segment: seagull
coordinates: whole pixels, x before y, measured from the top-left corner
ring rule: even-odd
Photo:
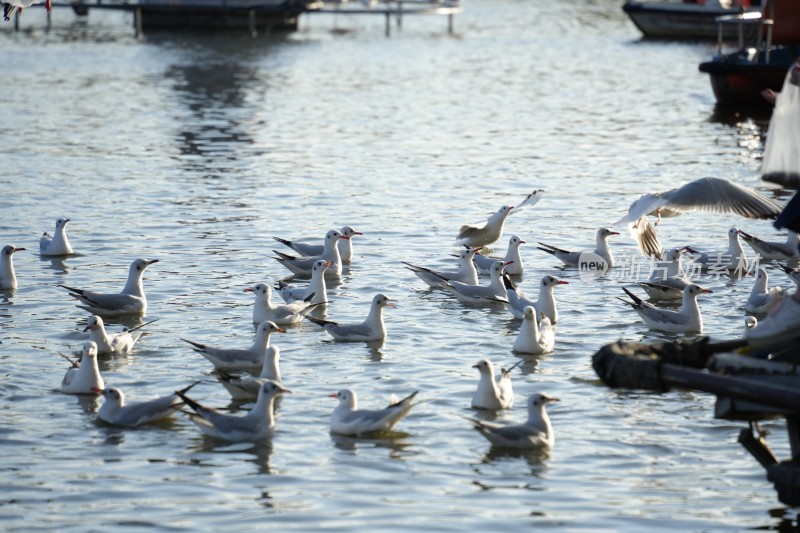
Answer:
[[[524,269],[523,262],[519,250],[520,246],[527,242],[515,234],[510,238],[508,248],[505,257],[501,258],[479,255],[475,255],[473,260],[477,268],[482,272],[489,272],[492,264],[496,261],[505,261],[510,262],[509,266],[506,268],[505,273],[512,276],[522,276]]]
[[[117,355],[129,353],[134,345],[144,332],[140,330],[145,326],[150,324],[155,321],[148,322],[132,328],[124,328],[121,332],[110,335],[106,332],[103,319],[97,315],[92,315],[88,320],[83,332],[89,332],[91,341],[95,342],[97,346],[98,355]]]
[[[457,236],[457,241],[462,244],[472,247],[482,247],[490,245],[499,240],[502,234],[505,221],[510,214],[517,212],[522,209],[536,204],[541,198],[544,192],[543,190],[535,190],[526,197],[516,208],[511,205],[506,205],[502,207],[485,221],[480,223],[464,225],[461,227]]]
[[[670,217],[690,212],[701,211],[717,213],[733,213],[750,219],[775,219],[783,209],[782,205],[756,191],[721,178],[705,177],[691,182],[677,188],[662,192],[645,194],[631,204],[627,214],[613,225],[629,224],[642,252],[648,256],[661,257],[662,252],[659,240],[652,225],[646,217],[653,214],[658,215],[658,222],[664,217]]]
[[[355,230],[350,226],[344,226],[339,230],[344,238],[338,241],[338,247],[342,262],[347,265],[352,262],[353,253],[352,240],[353,236],[364,234]],[[320,256],[324,251],[324,244],[311,244],[274,237],[273,239],[289,247],[299,254],[304,257],[313,257]]]
[[[739,234],[745,241],[759,256],[762,260],[795,260],[800,259],[800,237],[797,232],[789,231],[785,242],[768,242],[743,231],[739,229]]]
[[[459,257],[459,270],[446,272],[415,265],[404,261],[402,262],[406,267],[417,275],[420,279],[433,288],[441,288],[442,284],[447,281],[456,281],[471,285],[478,285],[478,274],[473,259],[480,248],[470,248],[468,247],[460,252]]]
[[[419,393],[416,391],[399,401],[392,403],[384,409],[372,410],[359,410],[356,393],[348,389],[344,389],[328,397],[338,398],[339,404],[333,411],[330,422],[330,431],[337,434],[354,436],[380,432],[389,431],[401,420],[405,417],[414,405],[411,400]]]
[[[25,248],[16,247],[12,245],[5,245],[0,252],[0,290],[15,290],[17,287],[17,280],[13,264],[13,254],[20,251],[25,251]]]
[[[338,249],[337,244],[340,239],[349,239],[349,237],[345,237],[337,230],[331,230],[326,233],[324,249],[322,253],[313,257],[297,257],[274,250],[273,251],[278,257],[275,259],[290,270],[296,275],[303,276],[310,276],[312,272],[313,267],[318,260],[324,260],[333,263],[334,271],[328,270],[326,275],[342,276],[342,260]]]
[[[800,289],[800,268],[794,268],[779,264],[779,266],[789,277],[795,284],[798,289]]]
[[[527,401],[528,411],[528,419],[525,423],[505,426],[492,422],[470,419],[475,429],[494,445],[500,447],[520,449],[551,448],[555,442],[553,429],[548,415],[545,409],[546,405],[560,399],[540,393],[536,393],[530,396]]]
[[[703,332],[703,322],[696,299],[701,293],[711,293],[712,291],[701,287],[695,284],[690,284],[684,290],[682,304],[679,310],[661,309],[643,301],[624,287],[623,291],[633,300],[632,303],[619,297],[619,299],[633,308],[651,329],[659,330],[676,333]]]
[[[615,232],[608,228],[601,228],[597,230],[596,239],[596,246],[594,253],[605,261],[607,268],[614,266],[614,259],[608,244],[607,239],[613,235],[619,235],[619,232]],[[564,250],[541,242],[538,243],[542,246],[536,248],[555,256],[567,266],[579,266],[581,255],[586,252],[577,252]]]
[[[766,314],[773,306],[786,296],[786,290],[780,287],[776,287],[768,288],[768,274],[764,268],[759,268],[757,274],[756,279],[745,306],[745,312],[758,315]]]
[[[722,270],[735,271],[746,273],[748,268],[748,259],[739,239],[739,230],[735,227],[728,229],[728,238],[729,242],[727,251],[724,253],[706,253],[700,252],[689,246],[684,247],[682,250],[693,254],[691,258],[693,262],[698,264],[705,269],[717,271]]]
[[[271,334],[275,332],[285,333],[286,330],[269,321],[259,324],[253,345],[247,349],[240,349],[216,347],[209,346],[184,339],[181,339],[193,346],[193,350],[201,354],[217,368],[228,369],[248,369],[262,366],[266,351],[269,346]]]
[[[280,296],[286,303],[290,304],[296,301],[306,301],[310,304],[323,304],[327,303],[327,289],[325,279],[325,271],[334,264],[329,261],[321,260],[317,260],[312,267],[311,276],[311,280],[308,285],[300,287],[294,287],[289,285],[282,281],[279,281],[276,288]]]
[[[746,330],[751,329],[757,326],[758,325],[758,321],[756,317],[752,316],[745,316],[744,319],[745,324],[745,328]]]
[[[117,388],[110,387],[105,389],[97,388],[93,390],[97,393],[101,393],[105,400],[97,414],[97,418],[109,424],[118,426],[135,427],[145,424],[160,421],[172,415],[183,403],[177,391],[172,394],[150,400],[126,404],[124,392]],[[196,382],[180,391],[180,393],[185,393],[198,383]]]
[[[3,17],[5,21],[9,21],[17,12],[20,16],[24,8],[28,8],[33,5],[41,3],[43,0],[6,0],[2,2],[3,8]],[[52,5],[51,0],[44,0],[46,11],[47,9],[48,14],[51,10]]]
[[[472,367],[478,369],[480,376],[478,385],[472,399],[471,405],[473,408],[491,410],[509,409],[513,406],[514,398],[513,390],[510,376],[510,372],[523,361],[521,360],[507,370],[501,369],[500,375],[496,377],[493,363],[487,359],[482,359]]]
[[[523,316],[523,321],[517,337],[513,345],[513,350],[517,352],[536,355],[544,354],[553,351],[555,340],[555,330],[551,323],[549,318],[543,313],[539,313],[540,318],[537,322],[537,314],[536,310],[532,305],[525,308]]]
[[[113,317],[125,315],[146,315],[147,309],[147,302],[142,283],[142,276],[147,267],[159,261],[158,259],[149,260],[140,258],[133,261],[130,267],[126,284],[120,293],[100,293],[59,285],[69,291],[71,296],[77,299],[82,305],[76,306],[96,315],[107,317]]]
[[[232,442],[249,442],[266,440],[273,437],[276,427],[276,423],[274,415],[274,401],[277,396],[291,392],[275,382],[267,381],[261,386],[256,403],[252,410],[244,416],[239,416],[222,413],[214,409],[204,407],[178,390],[176,394],[195,412],[189,414],[190,419],[207,435]]]
[[[501,261],[496,261],[490,271],[490,281],[488,285],[471,285],[454,281],[447,281],[441,286],[454,294],[459,301],[467,303],[477,303],[498,302],[507,303],[506,292],[502,277],[505,267],[510,263]]]
[[[308,316],[306,318],[311,321],[320,326],[338,341],[370,341],[381,340],[386,337],[386,330],[383,319],[383,307],[397,308],[388,297],[383,294],[378,294],[373,298],[369,314],[362,324],[343,324]]]
[[[217,369],[218,377],[220,382],[230,394],[233,400],[255,400],[262,385],[269,380],[281,385],[281,375],[279,367],[280,353],[280,349],[276,346],[269,346],[266,351],[260,375],[256,378],[249,376],[237,376],[230,374],[223,369]]]
[[[56,220],[54,234],[50,235],[49,233],[45,232],[40,239],[40,254],[43,256],[64,256],[73,254],[73,250],[66,234],[66,224],[71,220],[68,218],[60,218]]]
[[[261,283],[244,289],[244,292],[251,292],[255,294],[256,299],[253,311],[253,322],[259,324],[265,321],[270,321],[280,325],[286,325],[298,323],[307,314],[319,305],[310,303],[315,298],[315,293],[311,293],[303,300],[297,300],[288,304],[271,304],[271,288],[267,285]]]
[[[83,346],[81,359],[79,363],[71,361],[73,366],[67,370],[61,384],[61,391],[65,393],[74,394],[96,394],[95,389],[104,389],[104,381],[100,374],[97,361],[97,345],[92,341],[86,341]]]
[[[682,269],[681,264],[682,250],[675,249],[671,249],[664,253],[664,260],[656,262],[648,281],[638,283],[647,293],[650,298],[657,300],[666,300],[681,299],[683,296],[683,289],[691,283]]]
[[[568,282],[557,278],[553,276],[547,275],[542,278],[540,283],[538,297],[536,301],[530,300],[521,289],[515,286],[511,279],[507,276],[503,277],[506,290],[506,296],[508,300],[508,307],[514,317],[518,319],[522,319],[526,307],[533,306],[536,311],[537,315],[542,314],[550,319],[551,324],[556,324],[559,318],[556,301],[554,295],[554,290],[557,285],[569,284]]]

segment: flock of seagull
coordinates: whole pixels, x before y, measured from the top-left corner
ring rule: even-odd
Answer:
[[[275,252],[275,259],[294,275],[287,279],[310,278],[304,285],[279,281],[274,289],[284,303],[273,302],[271,286],[262,283],[243,289],[256,297],[251,318],[257,326],[254,342],[249,348],[220,347],[187,339],[181,339],[213,365],[214,375],[234,400],[256,403],[244,416],[205,407],[187,395],[197,382],[164,397],[128,404],[121,389],[106,386],[98,367],[98,356],[130,353],[150,322],[112,334],[105,330],[104,317],[147,316],[147,301],[142,281],[145,270],[159,260],[139,258],[131,263],[125,285],[119,293],[104,293],[62,285],[80,308],[91,314],[83,331],[89,335],[78,361],[63,355],[71,364],[61,383],[62,392],[72,394],[101,394],[104,399],[96,418],[111,425],[136,426],[161,420],[180,409],[207,435],[230,442],[270,440],[276,429],[275,400],[290,391],[281,385],[280,348],[270,344],[271,335],[287,331],[282,327],[309,319],[337,341],[359,342],[381,340],[387,336],[382,310],[396,306],[385,294],[375,294],[364,322],[344,324],[309,315],[328,303],[326,280],[341,274],[342,264],[353,261],[352,237],[362,234],[349,226],[328,231],[320,245],[274,237],[294,253]],[[696,272],[727,271],[751,272],[740,239],[749,244],[761,259],[786,262],[800,259],[798,234],[790,232],[785,242],[767,242],[734,227],[728,232],[729,246],[726,253],[703,254],[690,247],[664,250],[649,216],[666,217],[693,211],[733,213],[752,219],[776,218],[783,206],[758,192],[720,178],[704,178],[670,191],[644,195],[632,204],[627,215],[616,224],[626,224],[644,255],[659,260],[648,281],[637,282],[650,298],[648,302],[623,286],[627,299],[619,298],[635,311],[650,328],[674,333],[700,333],[703,327],[697,296],[711,292],[692,281],[680,262],[687,256]],[[404,261],[405,266],[432,289],[447,291],[459,301],[471,304],[503,304],[521,324],[512,349],[521,354],[544,354],[553,351],[559,317],[554,289],[567,282],[549,274],[541,278],[537,299],[530,299],[514,281],[525,270],[519,247],[526,242],[517,235],[510,237],[505,257],[482,255],[483,249],[501,239],[507,216],[538,203],[544,192],[536,189],[517,206],[504,205],[484,222],[461,226],[456,242],[463,246],[453,270],[438,270]],[[468,417],[474,428],[495,446],[515,448],[551,448],[554,444],[554,432],[545,406],[559,399],[537,391],[527,396],[527,420],[520,424],[504,425]],[[339,401],[330,418],[330,431],[339,435],[364,436],[390,431],[413,409],[416,391],[382,409],[359,409],[356,392],[344,388],[333,396]],[[512,368],[496,370],[491,360],[483,359],[473,366],[479,371],[478,385],[470,403],[474,409],[497,410],[513,408]],[[580,267],[587,252],[602,262],[604,272],[615,265],[608,239],[620,233],[604,227],[597,230],[595,250],[573,251],[540,242],[538,248],[560,260],[567,267]],[[788,295],[786,290],[768,286],[767,272],[763,267],[754,272],[754,287],[744,307],[747,314],[762,316]],[[74,253],[66,233],[67,218],[58,218],[53,235],[46,233],[40,238],[39,255],[60,258]],[[7,244],[0,252],[0,290],[14,291],[17,287],[12,255],[24,249]],[[796,283],[800,283],[797,271],[779,262]],[[748,316],[747,327],[757,327],[757,318]],[[680,308],[660,305],[681,299]],[[488,273],[489,281],[482,285],[480,273]]]

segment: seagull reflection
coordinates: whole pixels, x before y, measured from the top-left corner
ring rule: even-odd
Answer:
[[[246,442],[232,443],[207,435],[202,435],[201,445],[195,451],[212,452],[216,454],[243,454],[251,456],[250,461],[256,465],[259,474],[274,474],[270,465],[270,461],[273,451],[273,447],[271,441]]]
[[[96,413],[99,408],[100,404],[100,396],[95,394],[77,394],[77,402],[83,411],[84,413],[91,414]]]
[[[537,449],[516,449],[491,446],[489,450],[482,459],[481,464],[486,464],[507,459],[516,459],[523,458],[532,467],[538,469],[544,466],[548,460],[552,457],[552,450],[546,447]],[[531,470],[534,475],[538,474],[538,470]]]
[[[390,450],[389,457],[393,459],[402,459],[401,453],[411,446],[411,442],[404,440],[411,436],[407,433],[399,431],[385,431],[377,434],[373,437],[354,437],[331,433],[330,436],[336,448],[345,451],[355,452],[360,448],[368,447],[373,448],[386,448]]]

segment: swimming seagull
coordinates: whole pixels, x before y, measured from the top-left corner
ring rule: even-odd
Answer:
[[[77,299],[82,305],[76,306],[98,316],[111,317],[126,315],[146,315],[147,309],[147,302],[142,283],[142,276],[147,267],[159,261],[158,259],[149,260],[140,258],[133,261],[130,267],[126,284],[120,293],[100,293],[74,288],[64,285],[58,285],[69,291],[71,296]]]
[[[88,320],[83,332],[90,332],[90,340],[97,344],[98,355],[117,355],[129,353],[134,345],[144,332],[142,328],[156,321],[155,320],[140,325],[133,328],[125,328],[120,333],[110,334],[106,332],[103,319],[97,315],[92,315]]]
[[[691,182],[677,188],[662,192],[644,194],[631,204],[627,214],[613,225],[627,224],[631,229],[635,239],[643,253],[648,256],[661,257],[662,252],[661,245],[652,225],[646,217],[650,215],[656,215],[659,223],[662,217],[670,217],[690,212],[701,211],[717,213],[733,213],[750,219],[775,219],[783,209],[782,205],[756,191],[721,178],[705,177]]]
[[[510,372],[523,361],[521,360],[507,370],[501,369],[500,375],[496,376],[493,363],[487,359],[482,359],[472,366],[477,369],[480,374],[478,386],[472,398],[471,404],[472,408],[492,410],[509,409],[513,406],[514,398],[513,389],[510,376]]]
[[[327,289],[325,279],[325,271],[334,263],[320,259],[316,261],[312,267],[311,276],[311,280],[307,285],[299,287],[292,286],[282,281],[278,281],[276,289],[281,297],[286,303],[290,304],[296,301],[307,301],[311,304],[322,304],[327,303]]]
[[[531,306],[535,308],[537,316],[543,315],[549,318],[551,324],[556,324],[559,317],[554,292],[555,287],[558,285],[568,284],[568,282],[549,275],[544,276],[540,282],[538,295],[538,299],[535,301],[528,298],[522,289],[516,287],[511,279],[504,275],[503,279],[506,290],[506,296],[508,300],[507,306],[514,317],[518,319],[522,319],[526,307]]]
[[[745,312],[758,315],[765,314],[786,295],[786,290],[780,287],[776,287],[768,288],[768,274],[764,268],[759,268],[757,274],[755,282],[745,305]]]
[[[320,326],[335,339],[341,341],[370,341],[381,340],[386,337],[386,330],[383,318],[383,308],[387,307],[396,308],[396,306],[388,297],[383,294],[377,294],[373,298],[369,313],[366,319],[360,324],[340,324],[336,322],[330,321],[308,316],[306,318],[311,321]]]
[[[96,394],[96,389],[104,389],[104,381],[100,374],[97,361],[97,345],[91,341],[84,342],[80,363],[72,362],[72,367],[68,369],[61,383],[61,388],[62,392],[72,394]]]
[[[528,416],[527,422],[521,424],[504,426],[496,423],[473,419],[469,419],[472,423],[474,428],[495,446],[509,448],[521,449],[552,448],[555,442],[554,433],[551,422],[545,408],[549,404],[560,399],[541,393],[536,393],[527,398]]]
[[[338,247],[342,262],[346,264],[352,263],[353,251],[352,238],[357,235],[363,235],[363,233],[355,230],[350,226],[344,226],[339,230],[344,238],[338,241]],[[273,239],[289,247],[299,254],[304,257],[313,257],[321,255],[324,250],[324,244],[311,244],[274,237]]]
[[[549,318],[542,313],[537,314],[536,310],[532,305],[525,308],[523,316],[523,321],[518,334],[513,345],[513,350],[517,352],[536,355],[544,354],[553,351],[555,340],[555,330],[551,323]]]
[[[260,388],[255,406],[245,416],[239,416],[222,413],[214,409],[205,407],[188,397],[180,391],[175,392],[194,412],[189,414],[190,419],[200,428],[202,432],[210,436],[232,442],[249,442],[260,441],[272,438],[276,428],[276,423],[274,415],[274,401],[277,396],[291,392],[275,382],[267,381]]]
[[[17,280],[13,263],[13,254],[20,251],[25,251],[26,249],[13,246],[14,245],[5,245],[0,252],[0,290],[15,290],[17,287]]]
[[[722,253],[710,253],[700,252],[689,246],[684,247],[682,250],[689,253],[692,261],[701,265],[703,269],[737,271],[743,273],[747,272],[749,262],[741,243],[739,239],[739,230],[735,227],[728,229],[728,248],[726,252]]]
[[[510,239],[505,257],[501,258],[479,255],[475,255],[473,260],[478,270],[485,272],[489,272],[492,264],[496,261],[505,261],[510,262],[509,266],[505,269],[505,273],[512,276],[521,276],[524,271],[524,266],[519,249],[521,245],[527,242],[515,234]]]
[[[524,208],[535,205],[541,198],[544,192],[543,190],[536,190],[531,193],[517,206],[506,205],[502,207],[485,221],[481,223],[462,225],[457,236],[457,241],[462,244],[472,247],[482,247],[490,245],[499,240],[502,234],[505,221],[508,216],[519,211]]]
[[[73,250],[66,234],[66,226],[70,219],[68,218],[60,218],[56,220],[54,234],[52,235],[45,231],[40,240],[40,254],[43,256],[64,256],[73,254]]]
[[[239,349],[223,347],[214,347],[183,339],[192,346],[194,351],[198,352],[211,362],[216,368],[229,369],[248,369],[262,366],[266,351],[269,346],[271,334],[275,332],[285,333],[286,330],[269,321],[265,321],[258,326],[255,339],[252,346],[247,349]]]
[[[656,263],[648,280],[638,283],[647,293],[650,298],[657,300],[664,300],[681,299],[683,296],[683,289],[691,283],[682,269],[681,264],[682,250],[675,249],[671,249],[664,253],[664,260]]]
[[[644,301],[623,287],[623,291],[633,300],[629,301],[620,298],[619,299],[633,308],[651,329],[677,333],[703,332],[703,323],[699,307],[696,298],[703,293],[711,293],[712,291],[701,287],[695,284],[690,284],[684,290],[682,304],[679,310],[661,309]]]
[[[599,228],[596,234],[596,246],[593,253],[603,259],[609,268],[615,265],[613,255],[608,244],[608,238],[613,235],[619,235],[619,233],[607,228]],[[567,266],[578,266],[581,256],[584,252],[575,252],[562,249],[540,242],[538,243],[542,246],[536,248],[555,256]]]
[[[256,298],[253,310],[253,322],[259,324],[265,321],[270,321],[280,325],[285,325],[294,324],[300,322],[306,314],[310,312],[320,304],[311,304],[315,296],[315,293],[308,294],[305,299],[286,304],[272,304],[271,299],[271,288],[265,284],[260,283],[251,287],[245,288],[243,292],[250,292],[254,293]]]
[[[109,424],[118,426],[133,427],[162,420],[173,414],[184,403],[177,392],[150,400],[130,403],[126,403],[125,395],[121,389],[110,387],[104,389],[96,388],[95,392],[102,394],[105,400],[97,414],[97,418]],[[179,392],[184,394],[199,382],[195,382]]]
[[[480,248],[470,248],[468,247],[460,252],[459,257],[459,270],[455,271],[440,271],[416,265],[403,261],[402,262],[406,267],[417,275],[425,283],[434,288],[441,288],[442,284],[448,281],[456,281],[471,285],[477,285],[478,281],[478,274],[473,259]]]
[[[348,389],[344,389],[328,396],[339,400],[339,404],[333,411],[330,422],[330,430],[334,433],[344,435],[361,435],[391,430],[397,423],[405,417],[414,405],[411,400],[419,393],[416,391],[399,401],[392,403],[385,408],[376,410],[358,410],[357,393]]]
[[[274,250],[272,251],[277,255],[276,260],[290,270],[296,275],[303,276],[310,276],[316,261],[321,260],[327,261],[333,263],[334,270],[328,270],[326,274],[341,276],[342,272],[342,260],[338,249],[337,244],[340,239],[349,239],[349,237],[345,237],[337,230],[329,230],[326,235],[323,252],[317,256],[311,257],[297,257]]]
[[[755,236],[740,230],[739,234],[750,247],[764,260],[795,260],[800,258],[800,237],[797,232],[789,231],[785,242],[765,241]]]
[[[447,281],[441,286],[450,292],[460,301],[466,303],[480,303],[482,304],[494,302],[508,303],[506,296],[506,292],[502,277],[505,267],[511,263],[500,261],[496,261],[493,265],[490,271],[490,281],[488,285],[471,285],[454,281]]]
[[[276,346],[269,346],[266,351],[260,375],[256,378],[248,375],[237,376],[229,373],[223,369],[219,368],[217,370],[218,377],[220,382],[230,394],[233,400],[255,400],[262,385],[269,380],[281,385],[281,375],[279,367],[280,355],[280,349]]]

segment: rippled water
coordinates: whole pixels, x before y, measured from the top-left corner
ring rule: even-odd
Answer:
[[[713,44],[643,42],[615,0],[544,2],[498,0],[467,3],[450,36],[443,18],[407,17],[402,30],[385,39],[382,18],[318,17],[303,19],[300,31],[285,37],[161,34],[135,40],[128,15],[93,12],[84,23],[65,10],[54,12],[52,31],[45,32],[41,11],[26,11],[19,34],[5,24],[0,31],[4,91],[0,117],[0,240],[36,251],[38,236],[60,216],[70,216],[69,234],[78,257],[42,261],[34,252],[15,255],[20,290],[0,298],[0,488],[0,518],[6,531],[148,529],[168,531],[283,529],[388,530],[523,530],[706,531],[785,527],[794,515],[780,504],[761,467],[735,441],[742,424],[713,419],[713,396],[679,391],[660,395],[612,391],[597,381],[589,358],[603,344],[621,338],[646,341],[668,337],[648,330],[619,300],[621,277],[586,283],[535,248],[536,240],[567,247],[591,247],[597,227],[615,222],[639,194],[705,176],[721,176],[786,199],[787,195],[758,181],[765,119],[716,112],[709,82],[696,66],[714,52]],[[241,289],[258,282],[274,282],[288,273],[271,258],[272,236],[316,238],[345,223],[360,229],[355,261],[332,291],[328,318],[357,321],[378,290],[396,299],[399,309],[387,311],[388,339],[376,345],[333,342],[313,324],[300,324],[272,341],[282,347],[284,383],[294,392],[280,403],[277,435],[270,446],[225,445],[204,438],[182,415],[169,424],[124,431],[94,422],[92,402],[57,392],[67,364],[56,354],[78,351],[86,316],[57,284],[108,290],[120,288],[133,257],[160,258],[144,275],[152,324],[133,354],[100,362],[106,382],[123,388],[131,400],[150,398],[204,378],[192,395],[210,406],[228,406],[228,393],[205,377],[211,366],[179,339],[249,346],[252,297]],[[558,289],[561,315],[555,353],[526,360],[514,373],[517,407],[496,417],[504,422],[523,419],[523,397],[544,390],[563,399],[550,409],[557,441],[551,457],[495,451],[465,422],[478,373],[470,367],[482,356],[508,367],[519,359],[510,349],[519,325],[501,308],[464,306],[442,292],[427,290],[399,261],[445,266],[457,228],[521,199],[536,187],[547,191],[539,205],[510,217],[505,232],[526,238],[524,287],[531,293],[543,274],[555,273],[571,283]],[[418,389],[424,401],[396,428],[403,433],[394,440],[333,439],[326,428],[335,402],[326,396],[345,386],[355,389],[366,407]],[[778,235],[767,222],[689,214],[661,224],[664,243],[723,249],[732,223],[765,238]],[[749,283],[709,278],[702,283],[715,291],[701,302],[708,334],[719,339],[739,336]],[[772,422],[770,442],[781,458],[789,453],[782,422]],[[624,235],[613,242],[617,256],[631,262],[637,257],[633,243]]]

